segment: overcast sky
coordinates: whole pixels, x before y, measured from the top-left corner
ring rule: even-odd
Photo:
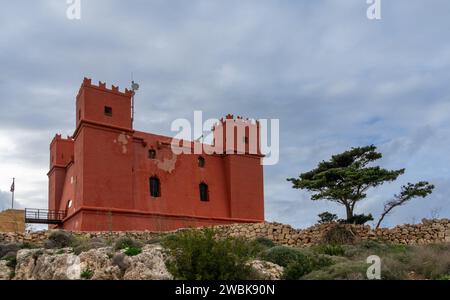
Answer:
[[[254,118],[280,118],[281,136],[280,163],[265,168],[266,220],[291,224],[295,227],[306,227],[316,222],[318,214],[326,210],[336,212],[344,218],[344,210],[326,202],[312,202],[307,192],[292,189],[286,179],[311,169],[320,161],[352,147],[375,144],[385,156],[380,162],[383,167],[394,169],[405,167],[407,171],[398,181],[376,189],[357,208],[358,213],[372,213],[378,218],[386,201],[399,191],[402,184],[426,179],[436,185],[435,193],[427,199],[418,199],[391,214],[384,225],[416,222],[427,216],[450,217],[450,48],[450,0],[382,0],[382,21],[371,21],[366,18],[367,0],[238,0],[129,0],[82,0],[81,20],[71,21],[66,18],[66,0],[16,0],[1,2],[0,22],[0,210],[9,207],[11,178],[16,177],[17,206],[45,208],[47,204],[47,178],[50,142],[55,133],[73,134],[75,119],[75,97],[84,76],[124,87],[129,86],[131,73],[141,85],[137,100],[135,129],[170,135],[170,123],[177,118],[193,119],[193,110],[202,110],[207,119],[232,113]]]

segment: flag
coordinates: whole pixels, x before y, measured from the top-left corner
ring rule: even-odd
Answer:
[[[10,192],[14,192],[15,190],[15,184],[14,179],[10,189]]]

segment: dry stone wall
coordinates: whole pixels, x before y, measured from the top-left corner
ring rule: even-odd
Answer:
[[[393,228],[372,229],[370,226],[354,225],[345,225],[347,229],[351,230],[356,238],[360,240],[377,240],[397,244],[405,244],[414,245],[444,243],[450,242],[450,220],[446,219],[436,220],[429,220],[423,219],[421,224],[405,225],[400,225]],[[259,223],[255,224],[243,224],[223,225],[214,227],[217,231],[219,236],[224,237],[228,236],[235,237],[242,237],[248,239],[252,239],[258,237],[266,237],[278,244],[283,245],[306,247],[319,244],[324,234],[332,227],[336,225],[332,223],[328,224],[319,224],[306,229],[295,229],[288,225],[276,223]],[[137,240],[146,241],[157,239],[166,234],[175,233],[173,232],[160,233],[147,231],[141,232],[106,232],[84,233],[73,233],[74,235],[86,238],[100,238],[111,240],[126,236]],[[0,233],[0,243],[21,243],[26,242],[41,246],[52,231],[40,231],[42,232],[22,233]]]

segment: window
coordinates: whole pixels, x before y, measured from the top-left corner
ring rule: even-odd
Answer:
[[[249,139],[246,135],[243,139],[243,141],[246,145],[247,144],[249,143]]]
[[[150,191],[151,197],[152,197],[156,198],[161,196],[160,185],[160,180],[156,177],[151,177],[150,180]]]
[[[204,183],[201,183],[199,186],[200,196],[200,200],[203,202],[208,202],[209,200],[209,196],[208,185]]]
[[[152,149],[151,148],[148,152],[148,155],[149,159],[156,159],[156,150]]]
[[[67,204],[67,209],[70,209],[71,208],[73,203],[72,200],[69,200]]]
[[[112,107],[105,106],[104,109],[104,113],[106,116],[110,116],[111,118],[112,114]]]
[[[80,121],[81,117],[81,108],[78,112],[78,118]]]
[[[198,159],[198,165],[200,168],[204,168],[205,166],[205,160],[204,158],[200,156]]]

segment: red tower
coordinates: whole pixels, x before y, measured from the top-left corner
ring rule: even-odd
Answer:
[[[184,227],[195,227],[220,224],[260,222],[264,221],[263,171],[261,163],[262,156],[259,150],[259,123],[229,116],[215,127],[215,143],[229,135],[231,127],[236,134],[233,145],[223,144],[224,153],[206,154],[173,154],[171,147],[172,138],[164,136],[136,131],[132,128],[131,105],[132,91],[119,92],[118,87],[106,88],[106,84],[92,85],[91,80],[85,78],[76,99],[76,129],[72,137],[63,140],[58,134],[50,144],[49,199],[49,209],[66,211],[66,217],[58,227],[74,231],[143,230],[165,231]],[[256,136],[257,146],[252,148],[250,140]]]

